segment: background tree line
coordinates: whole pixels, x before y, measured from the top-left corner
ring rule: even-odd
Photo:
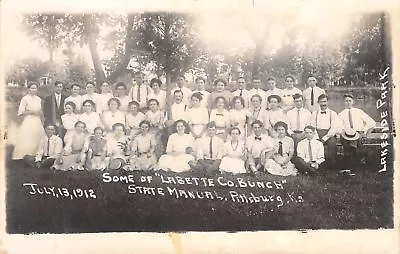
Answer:
[[[303,83],[308,73],[313,73],[320,78],[322,87],[333,84],[337,86],[373,86],[377,81],[378,75],[390,62],[390,48],[388,40],[388,26],[387,17],[381,13],[360,15],[355,18],[348,35],[340,44],[332,44],[311,36],[301,45],[297,42],[304,34],[303,27],[296,25],[296,18],[283,32],[281,47],[273,52],[267,47],[265,41],[274,36],[274,27],[282,23],[281,19],[268,19],[260,21],[257,26],[249,25],[248,36],[254,45],[243,50],[228,49],[221,51],[211,49],[206,46],[194,21],[195,17],[190,14],[159,12],[161,13],[133,13],[125,15],[93,14],[37,14],[24,16],[23,24],[28,34],[33,38],[41,42],[42,46],[48,50],[49,56],[48,62],[32,58],[17,62],[7,74],[7,81],[19,83],[25,80],[37,80],[42,76],[48,76],[52,79],[81,83],[89,79],[115,82],[125,76],[131,71],[148,70],[160,76],[164,75],[169,85],[174,75],[187,72],[197,75],[207,76],[211,81],[220,75],[232,81],[242,74],[247,77],[258,76],[264,78],[271,75],[279,78],[291,73],[299,77],[299,83]],[[76,45],[89,47],[91,63],[73,51]],[[99,48],[99,40],[103,42],[105,49],[114,51],[112,58],[100,59]],[[55,64],[53,55],[56,50],[61,50],[65,60],[62,64]],[[107,33],[100,33],[103,28]]]

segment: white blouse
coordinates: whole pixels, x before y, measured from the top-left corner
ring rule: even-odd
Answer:
[[[105,127],[110,129],[107,130],[109,131],[111,130],[113,125],[117,123],[120,123],[124,125],[125,127],[125,114],[122,112],[118,110],[116,112],[108,111],[103,112],[102,117],[103,122]]]
[[[34,96],[30,95],[25,95],[21,100],[18,111],[18,115],[22,115],[25,111],[31,110],[32,111],[41,111],[41,98],[35,95]]]
[[[89,134],[93,134],[94,129],[97,127],[103,127],[102,123],[101,122],[100,117],[96,112],[92,112],[90,113],[82,113],[79,117],[78,119],[86,124],[86,128]]]
[[[141,121],[145,120],[145,115],[142,113],[140,112],[139,111],[135,117],[132,113],[127,113],[125,117],[126,117],[126,126],[132,129],[138,129]]]
[[[64,102],[64,107],[67,102],[73,102],[76,106],[75,112],[76,111],[78,113],[80,112],[82,107],[83,102],[82,98],[83,100],[82,96],[78,95],[76,96],[70,96],[66,98]]]
[[[187,111],[187,121],[189,124],[198,125],[205,125],[208,123],[209,117],[208,112],[206,108],[202,107],[194,108],[195,107],[191,108]]]
[[[61,117],[62,124],[64,128],[68,131],[69,130],[73,130],[75,127],[76,122],[78,122],[79,116],[76,114],[63,114]]]
[[[220,112],[216,109],[212,109],[210,115],[210,122],[215,121],[217,127],[220,128],[225,128],[229,127],[230,121],[230,116],[229,111],[225,109],[221,112]]]
[[[194,139],[192,135],[188,134],[179,135],[178,133],[174,133],[169,137],[166,150],[166,153],[174,152],[178,152],[185,153],[185,149],[188,147],[193,147]]]

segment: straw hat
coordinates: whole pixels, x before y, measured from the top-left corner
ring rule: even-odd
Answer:
[[[359,138],[360,137],[358,132],[353,129],[349,128],[351,129],[345,129],[343,133],[341,134],[344,139],[351,141],[358,140]]]

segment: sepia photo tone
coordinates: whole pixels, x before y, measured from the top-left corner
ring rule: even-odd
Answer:
[[[5,68],[6,144],[6,221],[8,234],[51,233],[155,232],[210,231],[252,231],[330,229],[394,229],[393,173],[394,141],[390,16],[387,12],[359,13],[331,13],[315,16],[300,12],[265,13],[256,11],[251,15],[232,10],[220,12],[195,12],[149,11],[126,13],[25,13],[15,18],[9,36],[23,47],[9,51]]]

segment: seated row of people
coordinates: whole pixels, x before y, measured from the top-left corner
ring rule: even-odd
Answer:
[[[257,120],[252,123],[254,133],[245,139],[240,139],[241,131],[238,127],[232,127],[229,132],[229,137],[226,142],[218,136],[215,122],[208,123],[206,135],[196,140],[187,131],[187,124],[183,119],[175,122],[176,132],[169,137],[165,153],[158,160],[156,155],[157,141],[154,134],[150,133],[150,123],[144,119],[140,124],[140,134],[131,139],[126,136],[124,126],[119,123],[113,125],[111,134],[106,135],[101,127],[96,127],[92,136],[85,131],[86,123],[79,121],[75,124],[75,128],[67,137],[65,146],[63,147],[61,138],[55,135],[56,129],[54,125],[46,125],[46,138],[41,141],[39,150],[35,156],[26,155],[24,159],[30,165],[37,168],[50,167],[60,170],[92,170],[123,169],[128,171],[135,170],[154,170],[161,169],[169,171],[180,172],[190,171],[208,174],[223,173],[251,173],[258,174],[264,171],[280,176],[296,175],[298,171],[306,173],[311,172],[316,172],[324,160],[324,149],[322,143],[315,139],[314,126],[305,126],[306,139],[299,142],[296,157],[293,139],[287,135],[287,124],[281,121],[276,123],[274,127],[277,135],[273,138],[263,132],[263,123]]]

